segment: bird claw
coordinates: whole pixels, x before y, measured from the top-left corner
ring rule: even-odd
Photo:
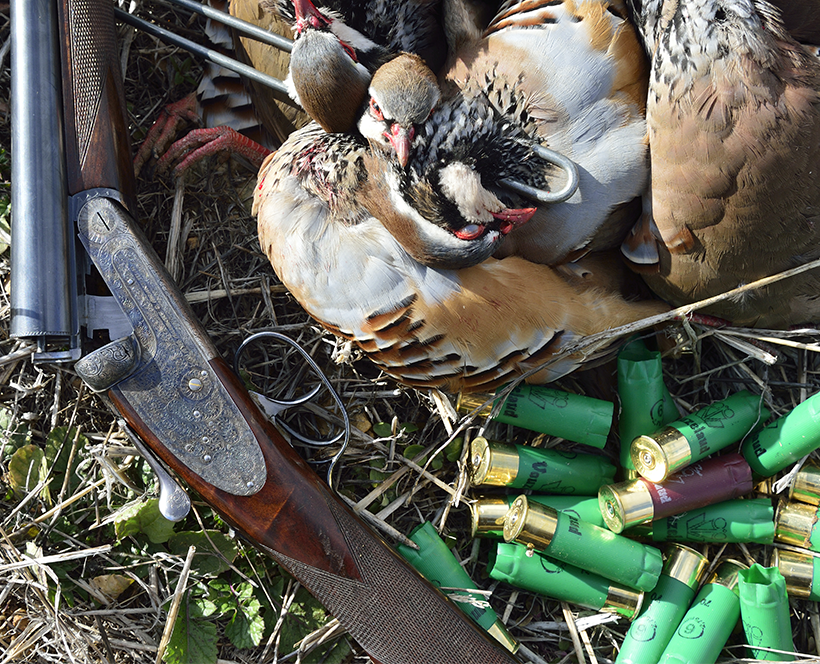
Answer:
[[[182,99],[168,105],[163,108],[159,116],[149,130],[133,161],[135,175],[139,175],[142,168],[151,158],[159,159],[159,156],[167,151],[179,129],[184,123],[189,122],[199,123],[200,119],[196,109],[196,98],[195,93],[191,93]]]
[[[532,200],[542,203],[557,203],[565,201],[574,195],[579,185],[579,174],[576,164],[571,160],[562,154],[538,144],[532,144],[531,149],[541,159],[556,166],[567,174],[567,181],[563,187],[557,191],[548,191],[534,187],[510,178],[500,179],[499,184]]]
[[[230,155],[238,155],[248,160],[254,169],[258,169],[271,151],[229,127],[221,127],[194,129],[170,147],[158,162],[157,171],[164,174],[175,163],[172,175],[175,179],[182,176],[196,163],[209,156],[217,154]]]

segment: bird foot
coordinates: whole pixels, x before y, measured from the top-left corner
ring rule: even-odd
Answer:
[[[197,111],[196,93],[192,93],[182,99],[164,107],[159,116],[149,130],[134,159],[133,164],[136,177],[144,166],[151,158],[158,159],[168,149],[181,126],[189,121],[200,125],[201,120]]]
[[[194,129],[183,138],[173,144],[157,162],[157,171],[161,174],[165,173],[174,165],[172,174],[175,179],[184,175],[192,166],[206,157],[218,154],[226,156],[237,155],[247,160],[257,171],[264,160],[272,151],[229,127],[220,127]]]

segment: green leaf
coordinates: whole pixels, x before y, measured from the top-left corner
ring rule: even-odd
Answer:
[[[264,632],[264,621],[261,615],[261,602],[254,596],[252,586],[248,583],[242,583],[237,586],[237,608],[235,613],[225,630],[226,635],[236,648],[252,648],[257,646],[261,643]]]
[[[167,520],[159,511],[159,499],[153,498],[147,500],[143,503],[138,503],[123,511],[115,522],[116,537],[121,540],[128,536],[141,533],[145,534],[152,543],[164,543],[173,535],[174,522]]]
[[[237,610],[237,602],[230,584],[221,579],[216,579],[208,582],[208,599],[216,606],[216,612],[220,615],[227,614]]]
[[[211,664],[217,662],[217,648],[216,625],[209,621],[202,619],[201,615],[197,615],[200,609],[197,603],[192,601],[188,592],[182,600],[180,607],[167,648],[162,659],[169,664]]]
[[[11,205],[9,197],[4,193],[0,195],[0,254],[6,253],[10,245],[11,239],[10,221]]]
[[[234,561],[238,553],[238,546],[234,541],[221,532],[214,530],[209,530],[205,532],[195,532],[185,531],[174,533],[168,541],[168,547],[171,553],[184,556],[191,545],[195,546],[197,550],[191,567],[201,575],[216,576],[226,571],[230,568],[228,563]],[[213,545],[224,556],[227,562],[213,552]]]
[[[392,435],[392,431],[390,423],[381,422],[373,424],[373,431],[375,435],[381,438],[385,438]]]
[[[411,444],[404,449],[403,454],[406,458],[413,460],[424,450],[424,446],[416,444]],[[433,470],[438,470],[443,466],[443,462],[439,457],[435,457],[430,464],[430,468]],[[427,456],[425,455],[415,461],[418,465],[423,466],[427,463]]]
[[[295,650],[295,644],[319,627],[327,622],[327,615],[322,605],[302,587],[296,594],[283,625],[280,642],[280,652],[287,653]]]
[[[385,438],[392,436],[392,428],[391,423],[384,422],[380,422],[373,425],[373,432],[379,437]],[[412,433],[419,430],[419,426],[411,422],[398,423],[397,429],[397,433]]]
[[[68,485],[69,495],[79,486],[81,480],[67,468],[68,462],[76,432],[75,428],[69,429],[65,427],[56,427],[47,435],[45,450],[46,459],[52,467],[52,475],[49,486],[52,491],[59,491],[62,486],[66,472],[71,473]],[[78,438],[74,461],[75,465],[81,459],[88,443],[87,438],[81,433]]]
[[[444,450],[444,454],[447,460],[451,462],[455,462],[460,458],[463,446],[463,437],[457,437],[448,444]]]
[[[208,598],[203,596],[199,596],[194,600],[195,610],[191,612],[198,617],[208,617],[217,613],[218,609],[217,605]]]
[[[27,425],[21,421],[15,422],[14,413],[12,410],[4,406],[0,406],[0,445],[4,456],[11,456],[14,452],[30,442],[30,431]]]
[[[353,652],[350,644],[347,639],[343,638],[336,642],[330,651],[326,651],[321,647],[307,656],[302,658],[303,664],[342,664],[348,660],[348,656]]]
[[[371,461],[371,466],[369,472],[369,478],[373,483],[374,486],[385,480],[389,475],[386,473],[382,472],[377,468],[383,468],[387,465],[385,459],[381,458],[376,458]]]
[[[9,472],[10,484],[15,494],[21,498],[31,491],[46,475],[47,471],[45,460],[45,455],[42,449],[33,444],[28,444],[15,451],[9,463]]]

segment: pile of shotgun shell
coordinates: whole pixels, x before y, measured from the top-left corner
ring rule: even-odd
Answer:
[[[636,339],[622,349],[618,357],[620,468],[601,455],[509,444],[476,437],[470,441],[470,479],[476,498],[471,503],[473,536],[490,539],[489,577],[514,587],[590,609],[617,614],[632,622],[615,662],[638,664],[646,662],[708,664],[714,662],[740,619],[751,658],[787,661],[794,660],[788,597],[820,601],[820,525],[820,467],[808,460],[794,477],[786,499],[750,496],[761,482],[791,468],[820,445],[820,392],[773,421],[762,397],[744,390],[682,417],[663,381],[660,354]],[[613,403],[542,386],[519,385],[495,402],[489,415],[493,420],[601,449],[609,437],[616,407]],[[451,596],[480,625],[512,651],[518,646],[432,525],[425,522],[409,535],[419,548],[400,547],[400,552],[424,575],[441,588],[456,589]],[[708,543],[776,544],[768,567],[732,559],[710,561],[693,547]],[[462,399],[458,407],[465,413],[489,398],[485,395]]]

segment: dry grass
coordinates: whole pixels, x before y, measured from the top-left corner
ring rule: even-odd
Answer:
[[[440,450],[456,428],[469,437],[481,431],[491,438],[522,441],[535,435],[476,419],[473,423],[454,413],[452,399],[396,386],[359,358],[340,365],[330,360],[337,343],[313,324],[279,284],[259,249],[248,207],[255,175],[241,164],[211,160],[180,184],[144,174],[138,182],[140,223],[160,256],[165,257],[168,244],[179,246],[176,279],[223,356],[230,359],[242,340],[258,330],[282,330],[308,348],[340,392],[356,428],[340,473],[342,491],[362,510],[367,509],[399,533],[407,533],[424,518],[453,535],[466,567],[480,586],[493,591],[491,603],[536,662],[611,661],[628,625],[576,621],[596,614],[494,583],[486,574],[488,543],[470,540],[462,464],[445,462],[439,470],[422,470],[400,453],[410,441],[430,451]],[[44,498],[40,486],[21,497],[0,486],[0,662],[153,663],[168,621],[169,599],[176,596],[181,577],[190,586],[203,580],[185,572],[186,556],[128,538],[118,544],[110,530],[117,511],[154,490],[141,488],[142,465],[103,403],[84,388],[72,369],[36,367],[30,362],[30,350],[8,336],[9,252],[0,257],[0,403],[10,415],[2,441],[5,446],[13,432],[27,431],[35,444],[43,446],[54,427],[76,427],[88,439],[83,447],[71,436],[60,442],[72,452],[64,483],[50,487],[51,499]],[[748,338],[694,326],[676,327],[665,364],[666,382],[681,409],[688,412],[743,388],[764,393],[774,415],[782,415],[820,388],[817,347],[784,346],[775,338],[764,343],[780,357],[772,367],[754,356],[757,346],[742,347]],[[126,84],[134,143],[138,143],[162,106],[194,89],[199,67],[185,54],[138,34],[128,45]],[[818,654],[820,620],[815,603],[792,600],[794,646],[808,658]],[[218,655],[221,662],[261,662],[296,661],[296,655],[278,651],[274,637],[257,648],[239,650],[222,638]],[[613,365],[608,364],[561,381],[562,388],[613,399]],[[0,147],[10,149],[8,55],[0,59]],[[704,553],[769,564],[772,546],[706,547]],[[263,586],[274,582],[275,567],[247,550],[241,572]],[[134,583],[114,600],[98,589],[100,576],[120,574]],[[165,9],[165,18],[189,35],[199,39],[201,22]],[[194,501],[198,518],[211,525],[214,519],[204,502]],[[786,340],[817,344],[820,334],[809,330]],[[7,12],[0,17],[0,47],[9,40]],[[379,439],[371,425],[381,422],[393,424],[393,431]],[[285,615],[296,592],[292,587],[277,609]],[[746,651],[737,644],[724,652],[742,661]],[[0,456],[0,477],[7,482],[8,457]],[[403,435],[395,425],[410,422],[419,430]],[[170,235],[173,214],[179,214],[179,235]],[[617,448],[613,439],[603,453],[614,460]],[[358,650],[344,661],[369,661]]]

